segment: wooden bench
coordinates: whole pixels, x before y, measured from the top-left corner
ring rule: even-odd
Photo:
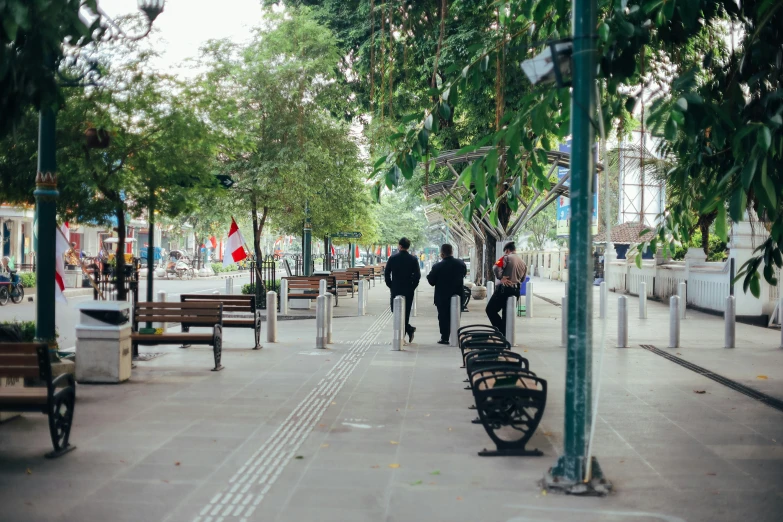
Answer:
[[[0,378],[34,378],[42,380],[45,386],[35,387],[0,387],[0,411],[19,412],[40,412],[48,416],[50,434],[54,450],[46,454],[46,458],[56,458],[76,448],[69,443],[75,402],[75,381],[72,374],[62,374],[53,380],[48,345],[41,343],[0,343]]]
[[[348,273],[354,272],[358,274],[359,278],[374,283],[373,275],[373,269],[370,267],[355,267],[353,268],[348,268],[346,269]]]
[[[284,278],[288,283],[288,299],[306,299],[313,300],[317,298],[319,294],[321,280],[327,280],[326,286],[327,292],[334,295],[335,303],[337,307],[338,293],[337,291],[338,287],[337,278],[333,275],[315,275],[313,276],[293,276]],[[302,291],[304,293],[292,293],[292,290]]]
[[[200,302],[220,302],[223,307],[223,319],[222,324],[224,328],[250,328],[254,330],[255,340],[254,351],[262,348],[260,342],[262,317],[261,312],[256,305],[256,296],[252,294],[246,295],[182,294],[180,298],[181,303]],[[212,327],[213,324],[196,325],[197,324],[182,325],[183,331],[188,331],[189,327],[200,326]],[[244,314],[239,317],[229,314]]]
[[[356,288],[358,286],[359,276],[358,272],[348,272],[346,268],[332,271],[332,274],[336,279],[337,288],[346,290],[346,292],[350,292],[352,298],[354,297]]]
[[[223,305],[219,302],[202,302],[185,303],[149,302],[138,302],[134,307],[133,325],[131,337],[133,353],[138,354],[138,345],[181,344],[185,347],[193,344],[208,345],[213,347],[214,361],[215,365],[212,371],[218,371],[223,369],[221,362],[222,351]],[[183,329],[182,333],[139,333],[140,324],[148,322],[171,322],[180,323]],[[209,333],[192,333],[188,331],[189,327],[212,325],[213,331]]]
[[[18,263],[15,265],[15,269],[20,272],[35,272],[36,266],[34,263]]]

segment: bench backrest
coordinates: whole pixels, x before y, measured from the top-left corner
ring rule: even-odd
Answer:
[[[134,308],[133,330],[138,331],[139,323],[154,322],[167,322],[180,323],[184,325],[209,325],[222,324],[223,303],[219,302],[198,301],[198,302],[137,302]]]
[[[332,275],[318,275],[316,276],[298,276],[286,277],[284,278],[288,283],[289,290],[295,289],[298,290],[318,290],[320,286],[320,280],[327,280],[327,291],[334,292],[337,285],[337,279]]]
[[[20,272],[34,272],[35,270],[35,264],[27,263],[17,263],[15,266],[16,270]]]
[[[349,269],[342,269],[338,270],[332,271],[332,274],[336,279],[339,282],[354,284],[359,280],[360,276],[359,272],[353,271],[349,271]]]
[[[48,346],[43,343],[0,343],[0,377],[7,378],[39,378],[51,385],[51,369]]]
[[[255,313],[256,309],[256,299],[255,295],[251,294],[223,295],[219,294],[181,294],[180,299],[181,303],[200,302],[220,302],[223,306],[223,313]]]

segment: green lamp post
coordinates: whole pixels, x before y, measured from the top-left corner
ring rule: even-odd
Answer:
[[[34,246],[37,257],[36,281],[37,295],[35,311],[36,315],[36,339],[49,345],[52,350],[56,347],[55,320],[55,273],[57,225],[56,221],[57,207],[56,203],[58,194],[57,187],[56,142],[56,112],[51,106],[41,107],[39,119],[38,167],[36,177],[34,228]],[[157,16],[163,12],[165,0],[138,0],[138,8],[147,18],[147,26],[143,35],[129,36],[118,24],[99,9],[97,14],[100,16],[103,41],[124,39],[129,40],[138,40],[148,35]],[[61,85],[66,87],[85,86],[82,82],[95,69],[91,66],[90,71],[81,77],[73,80],[63,78]],[[55,64],[53,64],[53,74],[57,73]]]
[[[305,219],[303,229],[303,251],[302,255],[303,263],[303,274],[306,276],[312,276],[312,238],[311,217],[310,213],[309,200],[306,200],[305,209]]]

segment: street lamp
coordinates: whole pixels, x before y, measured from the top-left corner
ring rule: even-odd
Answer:
[[[55,299],[56,221],[57,175],[55,134],[56,130],[56,112],[49,104],[41,107],[39,114],[39,131],[38,164],[36,176],[34,227],[35,227],[34,248],[39,260],[36,273],[37,298],[36,303],[36,341],[47,343],[52,348],[56,345],[55,326]],[[153,21],[163,10],[165,0],[138,0],[138,9],[144,13],[147,22],[145,30],[141,35],[130,36],[99,7],[96,14],[100,17],[100,32],[97,37],[99,41],[123,39],[135,41],[147,36],[151,30]],[[62,86],[76,86],[85,85],[81,81],[87,77],[86,73],[75,80],[62,82]],[[53,68],[52,74],[56,74],[57,63],[53,59],[48,65]],[[92,65],[89,72],[95,71]]]

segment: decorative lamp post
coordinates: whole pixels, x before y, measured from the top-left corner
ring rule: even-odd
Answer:
[[[36,274],[37,297],[35,310],[36,314],[36,341],[47,343],[52,350],[56,345],[55,326],[55,268],[56,252],[55,248],[57,229],[56,219],[57,181],[56,148],[55,136],[56,132],[56,112],[50,105],[40,108],[39,119],[39,132],[38,165],[36,177],[34,228],[34,247],[38,260]],[[138,9],[144,13],[148,24],[142,35],[130,36],[124,32],[118,24],[99,8],[96,13],[100,18],[99,40],[104,41],[124,39],[134,41],[145,37],[151,32],[153,21],[163,12],[165,0],[138,0]],[[69,87],[89,85],[93,85],[97,70],[94,64],[81,77],[74,79],[63,78],[56,70],[57,64],[52,60],[53,74],[58,74],[62,81],[60,85]],[[56,359],[55,351],[52,357]]]
[[[303,230],[303,274],[306,276],[312,276],[312,258],[311,217],[310,213],[309,200],[306,200],[305,209],[305,218]]]

